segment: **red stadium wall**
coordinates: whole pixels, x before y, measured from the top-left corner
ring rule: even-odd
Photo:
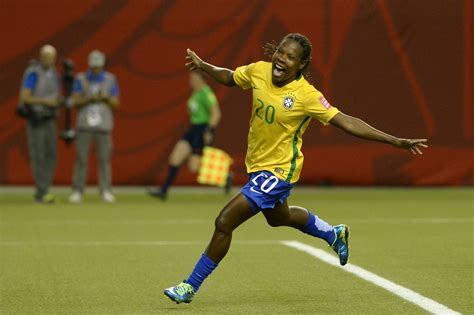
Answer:
[[[428,138],[430,146],[421,157],[383,145],[353,138],[334,128],[312,123],[304,138],[305,165],[301,182],[311,184],[370,185],[473,185],[473,150],[472,143],[473,111],[473,0],[424,0],[414,1],[354,0],[234,1],[150,0],[136,1],[114,0],[107,1],[1,0],[0,5],[0,70],[0,184],[28,184],[32,182],[25,139],[25,122],[14,115],[22,72],[44,43],[50,43],[58,49],[59,57],[74,59],[77,70],[85,70],[87,53],[96,48],[107,52],[108,69],[118,76],[121,92],[121,106],[115,117],[113,175],[114,184],[160,184],[166,170],[169,151],[188,125],[185,102],[189,95],[188,72],[184,66],[185,49],[190,47],[212,63],[232,68],[264,58],[261,48],[265,42],[279,39],[288,32],[299,32],[307,35],[313,44],[312,81],[332,104],[348,114],[356,116],[383,130],[399,136]],[[244,161],[251,95],[237,88],[230,89],[212,83],[223,110],[223,119],[217,131],[215,145],[229,152],[235,159],[234,169],[239,183],[246,179]],[[58,142],[58,161],[55,184],[70,184],[74,157],[74,146]],[[181,184],[195,184],[194,177],[184,169],[177,181]],[[96,183],[95,157],[90,157],[89,182]],[[62,129],[62,117],[57,126]]]

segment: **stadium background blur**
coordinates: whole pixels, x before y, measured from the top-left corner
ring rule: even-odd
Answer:
[[[117,112],[112,164],[114,185],[146,185],[159,183],[166,169],[166,161],[171,148],[188,124],[185,102],[189,94],[188,71],[184,65],[185,48],[192,48],[206,60],[231,68],[264,58],[262,47],[265,42],[280,39],[290,31],[306,34],[313,43],[313,59],[310,70],[313,83],[333,105],[397,136],[428,138],[430,147],[423,156],[415,156],[388,146],[356,139],[332,128],[313,123],[304,137],[305,166],[300,184],[369,185],[473,185],[472,113],[473,95],[473,8],[471,0],[450,0],[390,1],[376,0],[292,1],[290,8],[287,1],[208,1],[104,1],[2,0],[0,4],[0,37],[3,43],[0,52],[0,185],[23,185],[32,183],[25,136],[25,122],[14,115],[22,73],[31,58],[35,58],[41,46],[49,42],[58,49],[58,70],[62,59],[69,58],[76,63],[75,71],[86,70],[87,53],[98,48],[107,54],[107,68],[117,75],[121,89],[121,105]],[[222,106],[223,116],[214,144],[233,156],[237,185],[247,179],[244,162],[251,95],[236,88],[231,89],[211,83]],[[55,185],[70,185],[75,146],[59,142]],[[176,184],[195,184],[195,178],[184,169]],[[91,159],[89,182],[96,183],[95,159]],[[63,117],[59,117],[57,131],[62,131]]]

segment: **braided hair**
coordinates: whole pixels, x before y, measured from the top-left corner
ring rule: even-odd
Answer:
[[[299,72],[307,78],[309,77],[308,67],[311,61],[312,45],[309,39],[305,36],[299,33],[290,33],[283,38],[277,46],[276,41],[266,43],[263,47],[264,51],[264,54],[272,58],[273,55],[277,50],[279,46],[283,42],[287,40],[292,40],[300,44],[303,50],[302,56],[301,57],[301,61],[305,63],[305,67]]]

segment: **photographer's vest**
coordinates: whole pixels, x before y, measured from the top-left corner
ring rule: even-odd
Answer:
[[[46,69],[38,62],[33,62],[25,71],[23,78],[23,82],[31,73],[35,73],[37,77],[36,84],[32,91],[32,96],[37,97],[51,99],[58,99],[60,90],[59,80],[59,76],[55,68],[53,67]],[[56,107],[52,107],[39,104],[31,104],[31,110],[35,113],[36,117],[53,118],[56,116]]]
[[[96,103],[91,103],[79,109],[77,120],[77,129],[87,131],[99,131],[108,132],[113,129],[113,116],[112,109],[105,102],[94,102]],[[95,95],[99,93],[107,95],[110,95],[112,89],[115,82],[115,77],[113,74],[103,71],[104,79],[99,82],[96,81],[92,82],[88,80],[86,72],[78,74],[77,78],[80,82],[83,90],[83,95],[87,97]]]

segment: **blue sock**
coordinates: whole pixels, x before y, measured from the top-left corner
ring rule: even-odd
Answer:
[[[319,218],[308,210],[307,209],[309,216],[308,220],[305,226],[300,230],[307,234],[311,235],[315,237],[324,239],[330,245],[334,244],[335,238],[335,234],[332,226],[323,220]]]
[[[189,283],[193,287],[195,292],[198,291],[202,283],[212,272],[218,265],[203,253],[201,257],[195,266],[193,271],[189,277],[185,282]]]

